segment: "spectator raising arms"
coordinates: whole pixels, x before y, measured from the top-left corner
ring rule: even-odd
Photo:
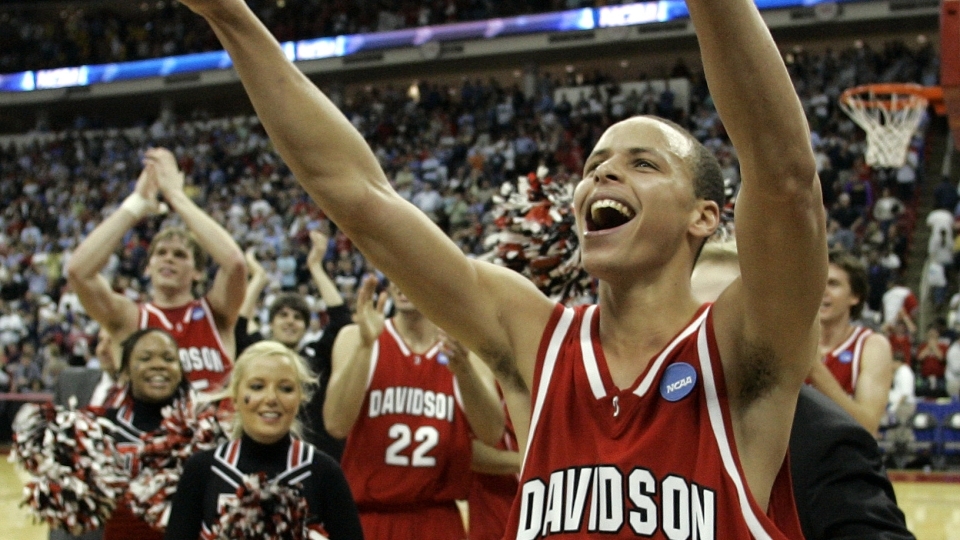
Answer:
[[[304,426],[303,438],[338,461],[343,451],[343,441],[330,435],[325,428],[323,417],[323,406],[331,373],[331,358],[333,345],[340,330],[351,322],[351,314],[336,286],[323,269],[322,260],[328,244],[328,237],[317,231],[311,231],[310,235],[312,246],[307,258],[307,265],[314,282],[327,309],[329,321],[317,339],[303,343],[311,317],[311,309],[306,299],[299,293],[287,292],[276,295],[268,308],[270,338],[298,352],[318,378],[318,387],[312,398],[302,407],[301,416]],[[266,282],[260,277],[263,273],[262,268],[253,273],[244,306],[253,305]],[[258,330],[244,339],[253,342],[263,340],[264,336]],[[260,265],[249,251],[248,264],[254,269]]]
[[[376,278],[366,277],[358,294],[356,324],[344,328],[334,345],[332,374],[324,409],[324,420],[332,435],[347,438],[341,463],[357,502],[366,537],[399,540],[442,540],[464,538],[465,532],[456,500],[467,499],[471,483],[471,432],[488,444],[496,444],[504,429],[504,414],[489,371],[460,344],[447,338],[433,323],[426,319],[394,284],[389,289],[396,311],[395,317],[384,319],[385,294],[380,295],[376,308],[373,303]]]
[[[184,176],[178,169],[174,155],[166,149],[156,148],[146,151],[144,169],[136,184],[135,191],[77,247],[67,266],[68,279],[88,314],[99,322],[119,343],[138,328],[159,327],[172,334],[177,341],[186,377],[197,390],[214,390],[221,387],[230,371],[235,350],[234,330],[246,287],[246,268],[243,252],[229,234],[189,198],[184,191]],[[108,282],[99,273],[128,230],[144,218],[158,210],[158,194],[181,216],[188,229],[168,228],[158,233],[152,241],[145,273],[151,280],[152,302],[139,304],[112,290]],[[200,281],[206,268],[206,252],[220,268],[204,297],[194,298],[193,285]]]
[[[689,276],[702,244],[717,230],[724,196],[721,168],[713,154],[681,127],[657,117],[634,117],[608,127],[589,156],[573,203],[584,267],[599,280],[599,305],[564,310],[516,272],[466,257],[429,219],[392,189],[375,156],[354,126],[285,56],[278,43],[242,0],[181,0],[207,19],[227,51],[272,141],[296,177],[321,208],[426,316],[487,361],[504,387],[531,389],[534,406],[520,490],[506,535],[532,539],[556,532],[584,536],[588,531],[666,536],[672,528],[729,539],[756,536],[801,538],[784,460],[796,400],[818,343],[816,319],[826,282],[826,219],[806,119],[787,69],[754,3],[748,0],[687,0],[700,45],[707,82],[719,115],[740,159],[742,175],[735,216],[743,272],[711,307],[703,307],[691,296]],[[553,512],[559,499],[609,505],[608,512],[592,521],[584,506]],[[634,512],[640,498],[647,512]]]

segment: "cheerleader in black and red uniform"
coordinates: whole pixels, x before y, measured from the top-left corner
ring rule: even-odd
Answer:
[[[189,385],[184,377],[176,344],[171,336],[161,329],[149,328],[134,332],[122,344],[120,375],[130,382],[107,403],[103,416],[114,424],[113,434],[123,469],[133,478],[140,473],[140,454],[144,444],[144,438],[159,429],[163,418],[162,411],[165,407],[173,406],[177,400],[189,400]],[[133,514],[127,504],[120,502],[104,528],[104,540],[160,540],[164,535]]]
[[[339,465],[330,457],[293,435],[300,429],[296,418],[300,405],[309,400],[311,382],[315,381],[300,356],[278,342],[264,341],[250,347],[237,359],[226,391],[235,409],[233,440],[214,449],[196,454],[187,461],[173,498],[165,539],[188,540],[215,538],[329,538],[333,540],[358,540],[363,538],[357,510]],[[261,504],[265,500],[275,501],[268,505]]]

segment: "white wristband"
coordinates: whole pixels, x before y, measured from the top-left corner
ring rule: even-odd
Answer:
[[[149,201],[137,192],[133,192],[126,198],[124,200],[120,206],[120,210],[125,210],[132,214],[137,219],[144,217],[149,206]]]

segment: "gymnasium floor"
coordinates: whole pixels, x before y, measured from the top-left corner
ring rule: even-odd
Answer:
[[[921,473],[892,471],[891,473],[900,506],[904,510],[910,530],[921,540],[960,540],[960,473]],[[24,510],[18,507],[24,476],[22,471],[16,471],[13,465],[7,461],[5,454],[0,454],[0,540],[47,540],[46,526],[34,525]]]

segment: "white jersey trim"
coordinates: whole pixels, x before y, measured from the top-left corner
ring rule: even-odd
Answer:
[[[743,518],[753,537],[759,540],[771,540],[771,537],[753,511],[743,478],[739,474],[725,426],[713,373],[712,362],[707,339],[707,327],[704,318],[711,308],[707,308],[704,313],[698,320],[700,324],[697,341],[698,353],[703,381],[703,385],[710,423],[720,454],[725,471],[735,486]]]
[[[401,351],[404,356],[411,356],[411,351],[399,334],[396,330],[391,320],[387,319],[385,322],[385,328],[392,337],[397,344]]]
[[[142,304],[143,309],[141,313],[140,329],[145,329],[148,321],[147,312],[151,313],[157,317],[166,330],[171,331],[173,330],[174,326],[160,309],[151,303]]]
[[[428,359],[436,356],[441,349],[442,343],[438,341],[423,353],[416,353],[408,346],[390,319],[385,320],[385,328],[397,344],[404,356],[418,355]]]
[[[370,359],[370,364],[367,376],[366,385],[365,389],[369,391],[376,370],[379,356],[379,339],[373,343]]]
[[[853,330],[849,336],[837,347],[833,350],[830,354],[834,356],[838,355],[839,353],[848,348],[860,337],[861,331],[865,328],[861,327],[855,326]]]
[[[707,308],[691,323],[678,335],[674,339],[661,353],[655,360],[640,384],[633,393],[640,397],[644,397],[653,383],[666,359],[670,354],[678,345],[682,341],[699,328],[706,319],[709,308]]]
[[[606,393],[600,373],[596,357],[594,353],[593,342],[591,335],[593,317],[597,308],[595,304],[586,309],[580,327],[580,343],[584,366],[589,383],[594,396],[598,400],[604,398]]]
[[[571,325],[574,317],[574,309],[564,308],[550,339],[543,362],[541,376],[538,382],[538,388],[531,418],[527,444],[524,450],[523,460],[520,473],[521,478],[527,459],[527,455],[535,436],[552,376],[562,344]]]
[[[872,330],[866,329],[864,328],[858,337],[853,352],[853,359],[851,369],[851,386],[855,394],[860,369],[863,347],[866,339],[873,334]]]
[[[453,389],[455,401],[460,408],[463,409],[463,405],[462,394],[459,385],[459,381],[457,377],[453,375]]]

